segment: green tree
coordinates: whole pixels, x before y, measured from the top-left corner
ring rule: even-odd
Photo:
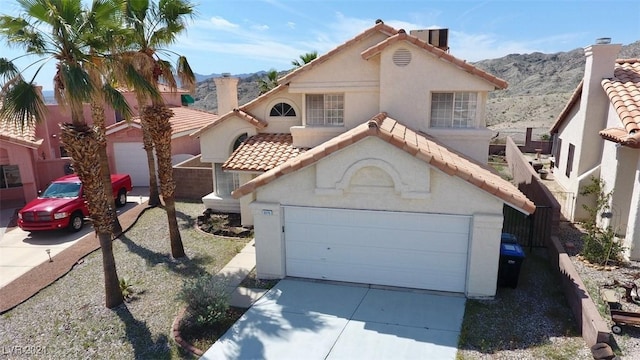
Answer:
[[[39,66],[48,61],[56,61],[56,72],[54,78],[54,94],[58,104],[69,109],[72,122],[61,125],[61,140],[71,156],[73,165],[83,184],[92,220],[102,250],[105,293],[105,304],[109,309],[123,303],[112,248],[112,226],[111,185],[105,183],[100,164],[100,147],[104,144],[101,133],[87,123],[83,113],[84,103],[91,102],[100,90],[100,86],[94,82],[88,70],[99,71],[92,62],[88,51],[96,45],[95,28],[105,29],[111,27],[119,5],[117,1],[102,0],[93,2],[91,9],[83,7],[81,0],[17,0],[22,12],[18,18],[6,15],[0,17],[0,33],[9,45],[23,48],[26,53],[40,56]],[[18,74],[3,85],[1,115],[17,124],[41,121],[45,118],[45,108],[34,80],[26,81]]]
[[[162,0],[156,3],[148,0],[124,0],[126,20],[131,29],[126,46],[131,51],[122,54],[124,62],[134,70],[128,73],[134,76],[140,76],[155,88],[162,82],[176,92],[178,79],[183,87],[188,87],[192,92],[195,85],[195,77],[185,56],[178,56],[175,70],[167,60],[160,58],[160,53],[172,53],[165,47],[175,42],[177,36],[186,30],[186,23],[194,14],[194,5],[186,0]],[[175,204],[175,185],[171,160],[171,129],[170,118],[174,115],[160,96],[149,96],[149,90],[134,86],[138,100],[146,150],[150,140],[158,161],[158,176],[160,180],[160,188],[168,219],[172,257],[177,258],[186,256],[177,223]],[[155,172],[150,172],[150,179],[155,179]],[[149,160],[150,170],[153,161]]]
[[[318,55],[317,51],[313,51],[313,52],[303,54],[299,56],[299,60],[297,59],[292,60],[292,65],[297,68],[309,63],[315,59],[316,59]]]
[[[274,69],[272,69],[267,72],[266,77],[261,78],[257,80],[260,92],[260,96],[261,95],[269,91],[278,86],[278,72]]]

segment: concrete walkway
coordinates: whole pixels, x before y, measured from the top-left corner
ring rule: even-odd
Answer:
[[[231,294],[230,306],[248,308],[256,301],[262,297],[268,290],[264,289],[255,289],[238,286],[255,267],[256,263],[255,250],[255,240],[252,240],[221,270],[215,275],[226,279],[228,289]]]

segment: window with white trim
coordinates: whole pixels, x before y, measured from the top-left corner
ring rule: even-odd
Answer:
[[[270,111],[270,115],[268,116],[277,117],[295,117],[296,115],[295,111],[291,105],[283,102],[281,102],[272,107]]]
[[[469,92],[433,92],[431,102],[431,113],[430,126],[441,128],[475,128],[476,126],[477,93]]]
[[[313,126],[344,126],[344,94],[306,94],[306,125]]]
[[[214,163],[215,171],[215,183],[216,187],[215,191],[218,196],[225,197],[231,197],[231,192],[239,187],[239,176],[237,173],[227,172],[222,169],[222,163]]]

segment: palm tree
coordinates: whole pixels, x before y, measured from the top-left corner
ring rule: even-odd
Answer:
[[[100,25],[108,26],[106,22],[111,21],[118,8],[118,1],[95,1],[91,10],[84,8],[80,0],[18,0],[22,13],[18,18],[6,15],[0,17],[0,33],[10,45],[20,46],[29,54],[35,54],[45,59],[40,61],[56,60],[56,73],[54,77],[54,93],[57,103],[70,109],[71,123],[61,124],[61,140],[71,156],[73,165],[83,184],[94,227],[102,250],[106,307],[111,308],[123,303],[123,298],[120,289],[112,247],[112,221],[114,208],[110,206],[111,186],[104,183],[101,173],[100,160],[101,134],[87,124],[83,112],[83,104],[92,100],[99,88],[86,69],[93,67],[87,52],[95,38],[90,21],[106,21]],[[2,101],[2,114],[17,122],[24,123],[32,117],[37,121],[45,118],[44,109],[35,101],[39,96],[33,80],[27,82],[20,75],[3,86]]]
[[[185,57],[179,55],[175,71],[169,62],[160,58],[160,53],[170,52],[163,48],[175,42],[177,36],[186,29],[186,22],[194,13],[194,5],[187,0],[163,0],[158,3],[146,0],[125,0],[127,20],[132,29],[129,48],[134,50],[125,62],[131,64],[135,71],[133,73],[138,74],[157,87],[161,80],[174,91],[177,89],[176,74],[182,86],[187,86],[193,92],[195,77]],[[175,185],[171,160],[171,137],[172,131],[170,122],[173,112],[165,104],[162,98],[155,96],[151,97],[145,96],[136,87],[143,133],[147,133],[153,144],[158,160],[158,175],[160,179],[160,188],[168,219],[172,257],[177,258],[185,256],[183,245],[177,222],[175,204]],[[155,173],[150,173],[150,179],[155,178]]]
[[[272,69],[267,72],[266,77],[265,77],[258,79],[258,84],[260,92],[260,96],[261,95],[269,91],[278,86],[278,72],[274,69]]]
[[[318,54],[317,51],[312,51],[314,52],[306,53],[304,54],[299,56],[300,60],[299,62],[297,59],[292,60],[292,65],[297,68],[302,66],[312,61],[317,58]]]

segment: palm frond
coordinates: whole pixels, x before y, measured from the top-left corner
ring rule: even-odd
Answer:
[[[181,87],[186,88],[193,93],[195,90],[195,85],[196,81],[195,79],[195,75],[188,62],[186,56],[179,56],[177,62],[177,73],[179,80],[181,84]]]
[[[0,84],[5,84],[11,81],[16,77],[20,76],[20,72],[13,62],[5,58],[0,58]]]
[[[126,67],[124,71],[126,75],[127,85],[128,87],[133,89],[137,92],[141,92],[145,98],[150,98],[156,101],[162,100],[162,98],[157,88],[151,83],[147,79],[144,75],[139,73],[135,68],[136,67],[130,65]]]
[[[120,113],[127,121],[133,116],[133,112],[121,91],[107,83],[103,85],[102,92],[104,94],[105,100],[112,108]]]
[[[26,82],[20,79],[7,89],[2,95],[0,109],[0,117],[23,131],[26,127],[30,127],[36,124],[44,121],[46,113],[46,107],[40,91],[35,84]]]

